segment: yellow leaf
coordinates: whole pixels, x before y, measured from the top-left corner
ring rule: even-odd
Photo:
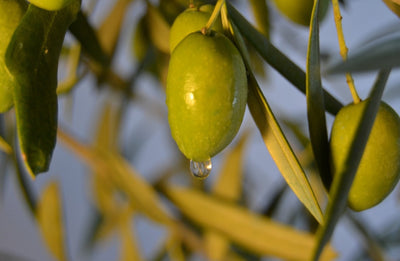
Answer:
[[[168,225],[171,223],[172,219],[163,207],[156,192],[149,183],[138,174],[129,164],[124,158],[115,152],[113,152],[91,148],[80,143],[65,133],[59,128],[58,131],[58,136],[60,140],[94,171],[116,186],[121,192],[125,193],[130,203],[134,209],[141,212],[154,221]]]
[[[36,217],[38,222],[41,233],[50,251],[57,260],[62,261],[67,260],[64,237],[64,231],[62,213],[62,203],[59,186],[56,182],[50,182],[44,189],[40,200],[37,207]]]
[[[117,44],[119,37],[124,16],[125,16],[125,12],[128,8],[128,6],[131,2],[131,0],[119,0],[114,6],[112,10],[103,22],[98,32],[99,40],[103,48],[107,54],[113,56],[115,48]]]
[[[0,138],[0,151],[2,151],[6,153],[7,154],[11,155],[13,151],[12,147],[1,137]]]
[[[143,259],[140,254],[140,253],[137,240],[135,236],[134,235],[133,227],[131,226],[132,218],[131,212],[130,208],[126,208],[123,212],[126,212],[127,216],[126,214],[120,223],[120,235],[122,243],[121,246],[121,252],[120,261],[142,261]]]
[[[243,208],[225,203],[198,191],[187,189],[177,186],[169,186],[164,188],[164,192],[176,205],[187,218],[205,228],[212,229],[219,232],[228,238],[233,242],[259,255],[273,256],[287,260],[310,260],[315,242],[315,236],[307,232],[296,230],[292,227],[283,225],[261,216],[254,214]],[[336,254],[329,244],[325,249],[320,260],[334,260]]]

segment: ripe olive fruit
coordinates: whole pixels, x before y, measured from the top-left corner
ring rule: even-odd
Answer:
[[[4,112],[8,110],[12,107],[13,103],[13,79],[7,71],[5,63],[5,53],[11,38],[22,17],[25,12],[26,8],[26,3],[22,0],[0,0],[0,65],[0,113]]]
[[[280,12],[286,17],[292,21],[300,25],[309,26],[313,7],[314,3],[314,0],[274,0],[275,5]],[[323,1],[324,5],[320,5],[319,21],[322,21],[325,16],[327,12],[328,6],[328,1]]]
[[[200,32],[191,33],[177,46],[171,57],[167,79],[166,100],[168,111],[168,118],[172,136],[183,154],[189,159],[199,162],[206,161],[226,147],[235,136],[242,122],[247,99],[247,81],[245,67],[241,56],[236,48],[229,39],[219,32],[211,31],[209,35],[204,35]]]
[[[348,199],[349,207],[356,211],[361,211],[373,207],[382,201],[393,189],[399,180],[400,174],[400,119],[398,115],[388,104],[381,102],[379,109],[368,140],[354,180],[349,193]],[[339,174],[346,160],[346,156],[353,140],[357,126],[361,119],[362,113],[366,106],[367,102],[363,101],[357,104],[351,104],[342,108],[337,115],[334,121],[331,134],[330,149],[331,147],[331,166],[334,176]]]
[[[177,45],[189,34],[193,32],[201,30],[207,23],[209,19],[214,8],[213,5],[208,4],[198,7],[188,8],[177,17],[174,22],[171,28],[170,35],[170,54],[174,50]],[[219,32],[223,32],[223,28],[220,19],[217,19],[211,28],[212,29]]]
[[[72,2],[74,0],[29,0],[30,3],[40,8],[50,11],[54,11],[59,10],[63,8]]]

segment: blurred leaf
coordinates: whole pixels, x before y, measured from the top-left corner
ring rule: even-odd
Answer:
[[[138,261],[145,260],[141,257],[137,240],[134,234],[133,228],[131,224],[131,219],[132,215],[131,210],[129,207],[124,210],[119,212],[125,212],[128,214],[123,216],[123,218],[120,223],[120,229],[119,229],[121,241],[122,241],[121,248],[121,255],[119,260],[122,261]]]
[[[358,127],[354,136],[355,138],[348,152],[347,159],[343,167],[336,173],[329,193],[330,199],[326,210],[324,219],[325,223],[319,227],[317,232],[318,242],[314,250],[313,260],[317,260],[321,252],[325,245],[329,240],[336,226],[336,225],[347,206],[348,193],[350,189],[360,161],[377,113],[385,85],[390,73],[390,70],[382,70],[379,74],[374,86],[367,104],[360,121]]]
[[[274,46],[270,43],[266,37],[255,29],[233,6],[228,3],[227,4],[230,17],[243,35],[255,48],[264,59],[268,63],[304,94],[306,91],[306,74],[296,65]],[[326,91],[324,89],[324,95],[326,110],[332,114],[336,114],[343,105]]]
[[[383,0],[383,1],[389,8],[394,13],[398,16],[400,17],[400,1],[398,0]]]
[[[57,89],[57,93],[58,95],[70,92],[73,88],[79,81],[81,77],[78,76],[77,73],[79,65],[80,59],[81,49],[81,45],[79,44],[75,44],[70,47],[66,63],[66,78],[62,82],[58,84]]]
[[[391,67],[396,67],[400,66],[400,35],[397,31],[395,35],[394,33],[391,37],[386,36],[355,49],[353,53],[350,52],[347,61],[340,61],[336,62],[329,66],[327,73],[354,72],[358,72],[374,70],[378,70]]]
[[[131,0],[117,0],[115,4],[113,9],[111,10],[109,14],[104,20],[98,31],[98,36],[102,47],[106,54],[107,54],[111,57],[115,56],[114,55],[118,40],[119,39],[123,21],[127,10]]]
[[[11,146],[0,136],[0,151],[2,151],[7,154],[11,155],[13,152],[13,150]]]
[[[245,152],[245,146],[247,141],[248,135],[246,131],[239,140],[238,142],[226,156],[222,165],[216,181],[212,189],[212,194],[216,196],[233,202],[239,200],[241,197],[242,192],[243,174],[243,160],[242,158]]]
[[[119,190],[126,194],[129,201],[136,210],[141,212],[154,221],[164,224],[169,225],[172,221],[170,216],[164,209],[155,191],[122,157],[114,152],[100,150],[88,147],[80,143],[59,129],[58,135],[62,142],[95,172],[114,184]]]
[[[100,39],[98,38],[95,30],[89,22],[85,14],[81,10],[77,15],[77,19],[70,25],[69,30],[79,42],[82,46],[83,51],[92,59],[104,67],[107,67],[110,61],[110,60],[107,54],[103,49],[100,42]]]
[[[41,197],[38,203],[36,215],[39,226],[41,232],[45,242],[49,249],[52,254],[56,259],[61,261],[68,260],[66,251],[65,246],[65,239],[63,219],[61,194],[58,183],[54,182],[50,182],[44,189]]]
[[[182,248],[182,242],[178,235],[175,234],[177,233],[171,233],[169,237],[166,240],[166,247],[168,251],[169,260],[180,261],[184,261],[186,260],[184,252]]]
[[[228,153],[226,157],[212,189],[212,194],[217,197],[228,201],[234,203],[241,198],[243,178],[242,179],[243,171],[242,167],[244,151],[248,135],[247,131],[241,138],[233,149]],[[229,242],[226,237],[214,231],[209,230],[205,232],[204,238],[206,250],[210,260],[220,261],[225,259],[229,251]]]
[[[348,214],[347,216],[362,237],[364,242],[365,242],[365,251],[368,253],[372,260],[377,261],[382,261],[386,260],[383,250],[378,244],[376,238],[377,240],[377,236],[376,234],[371,232],[370,229],[367,224],[366,224],[354,215],[348,212],[349,216]]]
[[[217,231],[224,235],[233,242],[257,254],[277,257],[287,260],[309,260],[314,244],[314,236],[305,232],[299,231],[292,228],[275,222],[269,219],[250,212],[246,209],[220,201],[201,192],[176,186],[171,185],[164,187],[164,192],[171,201],[176,204],[180,211],[192,221],[205,228]],[[328,247],[324,253],[321,260],[332,260],[337,256],[332,248]]]
[[[7,111],[13,106],[13,91],[14,81],[12,76],[8,73],[5,62],[5,55],[7,47],[11,39],[12,35],[14,31],[17,27],[23,15],[26,10],[27,4],[24,0],[16,0],[12,1],[6,0],[0,0],[0,66],[0,113]]]
[[[307,55],[306,90],[307,108],[308,124],[312,148],[317,165],[322,179],[326,187],[329,188],[332,180],[332,177],[330,172],[329,153],[329,147],[325,113],[325,108],[322,85],[321,83],[320,66],[319,32],[319,25],[318,20],[319,8],[321,1],[315,0],[311,20],[308,50]]]
[[[157,8],[152,5],[153,4],[147,3],[147,13],[146,18],[147,26],[150,38],[154,45],[158,49],[164,53],[169,54],[169,38],[170,26]]]
[[[257,29],[268,38],[269,38],[270,32],[270,23],[269,18],[270,20],[269,9],[267,3],[266,4],[267,0],[250,0],[250,5],[257,25]]]
[[[71,4],[59,11],[51,12],[30,5],[15,32],[11,40],[6,53],[6,64],[15,81],[14,92],[14,99],[17,121],[19,143],[22,156],[32,177],[37,174],[48,170],[56,140],[57,120],[57,94],[56,96],[58,61],[64,38],[68,27],[75,18],[80,6],[80,0],[74,0]]]

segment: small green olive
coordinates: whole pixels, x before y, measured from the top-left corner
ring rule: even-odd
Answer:
[[[61,9],[70,4],[70,3],[75,0],[29,0],[30,3],[40,8],[50,11],[56,11]]]
[[[14,1],[6,0],[0,0],[0,65],[0,113],[4,112],[8,110],[12,107],[13,103],[13,92],[12,87],[14,83],[10,75],[7,71],[5,63],[5,56],[6,50],[13,34],[26,10],[26,3],[22,0],[12,0]]]
[[[209,19],[214,8],[213,5],[208,4],[198,7],[200,8],[188,8],[177,17],[174,22],[171,28],[170,35],[170,54],[174,50],[177,45],[189,34],[196,31],[200,31],[207,23]],[[218,19],[211,28],[212,29],[219,32],[223,32],[222,25],[220,19]]]
[[[291,21],[304,26],[309,26],[313,7],[314,3],[314,0],[274,0],[275,5],[280,12],[286,17],[291,20]],[[324,1],[324,5],[320,7],[319,22],[323,20],[327,12],[328,6],[328,1]]]
[[[168,118],[172,136],[183,154],[189,159],[199,162],[206,161],[222,150],[232,141],[240,127],[244,114],[247,98],[247,81],[245,67],[241,56],[236,48],[229,39],[219,32],[211,31],[210,35],[204,35],[200,32],[191,33],[177,46],[171,57],[167,80],[166,101],[168,109]]]
[[[398,115],[388,104],[381,102],[380,106],[355,177],[348,198],[349,207],[356,211],[361,211],[373,207],[382,201],[393,189],[399,180],[400,174],[400,119]],[[346,156],[355,134],[357,126],[367,103],[365,100],[357,104],[351,104],[341,109],[337,115],[333,124],[330,143],[331,153],[331,162],[332,170],[334,175],[339,175],[346,160]]]

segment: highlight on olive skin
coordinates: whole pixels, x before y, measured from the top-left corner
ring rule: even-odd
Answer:
[[[360,211],[368,209],[378,204],[386,198],[394,188],[398,182],[400,175],[400,119],[397,113],[385,102],[381,102],[378,112],[355,177],[348,196],[348,203],[350,208],[356,211]],[[342,108],[337,115],[333,124],[330,143],[331,151],[331,162],[332,170],[334,175],[339,175],[346,160],[346,156],[353,140],[356,130],[358,124],[361,119],[362,113],[367,103],[367,99],[357,104],[351,104]]]
[[[49,11],[56,11],[61,9],[65,7],[70,4],[73,0],[29,0],[30,3],[33,4],[38,7]]]

